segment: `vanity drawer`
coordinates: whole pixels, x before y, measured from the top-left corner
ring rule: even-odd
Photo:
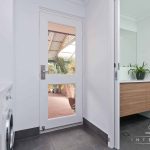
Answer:
[[[147,111],[148,110],[150,110],[150,83],[122,83],[120,86],[120,111],[121,117],[130,115]]]

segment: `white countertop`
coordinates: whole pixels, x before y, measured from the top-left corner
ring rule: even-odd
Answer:
[[[150,80],[123,80],[119,82],[122,83],[140,83],[145,82],[143,83],[147,82],[150,82]]]
[[[0,82],[0,93],[7,90],[12,87],[13,83],[11,82]]]

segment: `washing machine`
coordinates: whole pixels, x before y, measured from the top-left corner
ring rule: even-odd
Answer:
[[[11,94],[12,96],[11,90],[12,92],[12,84],[0,84],[0,150],[13,150],[14,140],[14,131],[13,126],[14,128],[13,119],[13,104],[12,99],[13,101]]]

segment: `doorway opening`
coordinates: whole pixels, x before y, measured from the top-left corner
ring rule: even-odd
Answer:
[[[118,91],[119,109],[118,113],[120,114],[119,118],[120,124],[119,129],[120,133],[119,136],[120,144],[120,148],[125,150],[129,149],[133,149],[148,150],[150,145],[149,138],[150,140],[150,50],[149,52],[150,44],[149,40],[150,38],[150,2],[146,0],[138,0],[140,1],[132,0],[120,0],[117,7],[121,10],[117,12],[119,17],[118,19],[119,23],[118,30],[118,45],[117,54],[118,54],[116,58],[119,64],[118,73],[119,76],[118,81]]]

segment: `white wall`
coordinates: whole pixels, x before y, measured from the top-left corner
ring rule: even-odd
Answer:
[[[110,139],[109,146],[112,147],[114,146],[114,77],[114,65],[113,67],[114,61],[114,0],[91,0],[87,6],[86,12],[85,29],[85,58],[85,76],[84,85],[85,83],[84,92],[85,96],[84,107],[84,117],[96,126],[102,130],[107,133]]]
[[[13,60],[14,53],[13,52],[13,19],[13,0],[0,0],[0,81],[13,81],[14,77],[13,72],[14,67]]]
[[[40,126],[39,125],[39,64],[38,56],[39,48],[39,8],[42,7],[49,8],[47,9],[57,10],[64,13],[68,13],[72,15],[81,16],[79,17],[84,17],[84,9],[82,5],[69,3],[67,0],[16,0],[15,3],[15,42],[16,64],[16,109],[15,115],[16,113],[15,124],[15,130],[21,130],[36,127]]]

